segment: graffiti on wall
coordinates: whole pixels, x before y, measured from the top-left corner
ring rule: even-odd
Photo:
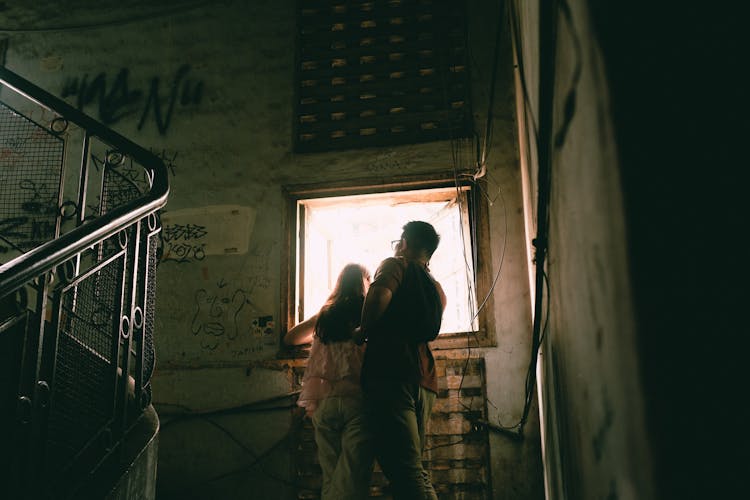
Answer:
[[[30,214],[39,215],[56,215],[58,202],[57,187],[49,184],[36,182],[35,180],[26,179],[20,181],[18,187],[20,193],[26,193],[26,195],[21,197],[27,201],[22,202],[20,206],[22,211]]]
[[[7,253],[13,249],[21,251],[27,250],[45,242],[54,237],[58,213],[63,212],[58,204],[58,186],[50,182],[43,182],[36,179],[23,179],[18,182],[13,198],[16,203],[3,207],[6,214],[11,216],[0,219],[0,253]],[[73,202],[65,202],[66,207]]]
[[[164,149],[158,150],[150,147],[150,151],[160,159],[162,160],[168,172],[173,176],[175,176],[177,171],[176,160],[178,155],[178,151],[171,151]]]
[[[255,218],[256,210],[251,207],[232,205],[214,205],[175,210],[163,213],[161,219],[164,229],[163,238],[164,250],[160,261],[181,264],[199,262],[212,255],[242,255],[248,252],[249,241]]]
[[[165,248],[160,262],[166,262],[170,261],[181,264],[205,260],[206,239],[208,232],[205,226],[196,224],[186,223],[188,224],[168,224],[163,227],[163,240]]]
[[[233,286],[221,278],[214,287],[198,289],[194,295],[193,313],[190,322],[190,331],[192,335],[199,338],[200,346],[204,351],[214,351],[223,343],[231,347],[229,353],[235,358],[262,351],[266,345],[275,345],[276,341],[273,317],[269,315],[258,315],[257,310],[251,301],[252,291],[238,286]],[[240,336],[244,337],[237,346],[233,346]]]
[[[98,173],[106,170],[102,194],[96,196],[95,203],[90,203],[86,206],[90,212],[89,217],[96,217],[102,210],[102,197],[105,201],[103,211],[105,212],[135,199],[148,191],[153,181],[148,172],[129,157],[121,157],[121,161],[118,165],[108,164],[104,158],[95,152],[90,155],[91,164]]]
[[[134,88],[130,76],[129,69],[123,68],[109,82],[107,73],[102,72],[90,79],[87,73],[80,77],[69,78],[64,84],[61,94],[62,98],[75,97],[77,107],[83,110],[90,105],[96,105],[96,117],[104,124],[111,125],[127,117],[138,116],[137,130],[141,130],[147,122],[153,121],[161,135],[165,135],[170,126],[176,108],[195,106],[199,105],[202,98],[204,85],[202,81],[190,78],[191,65],[183,64],[165,83],[158,75],[151,78],[147,88]]]
[[[254,243],[248,253],[248,258],[245,262],[242,272],[244,277],[244,282],[248,288],[252,290],[259,289],[267,290],[271,284],[271,274],[270,259],[273,248],[272,244],[268,242],[263,241]]]
[[[242,323],[242,318],[241,314],[244,308],[251,304],[248,292],[244,289],[230,287],[223,279],[216,283],[216,288],[211,290],[204,288],[197,290],[194,295],[194,311],[191,322],[191,333],[200,338],[200,344],[203,349],[211,351],[215,350],[222,339],[233,340],[239,335]]]
[[[266,295],[270,284],[269,274],[270,270],[269,260],[272,253],[272,245],[267,242],[258,242],[251,249],[248,260],[242,268],[233,273],[231,282],[224,278],[219,279],[214,286],[205,286],[196,290],[193,295],[193,312],[189,319],[189,330],[193,336],[199,337],[201,350],[210,351],[220,350],[236,359],[278,347],[279,339],[276,330],[273,316],[257,304],[255,299]],[[196,225],[164,226],[164,239],[171,241],[194,241],[194,238],[204,238],[206,229]],[[206,267],[203,279],[207,279]]]
[[[276,346],[277,338],[275,334],[273,316],[268,315],[266,316],[260,316],[253,319],[250,325],[249,331],[250,337],[250,345],[238,348],[231,349],[230,354],[234,359],[243,358],[256,353],[262,352],[265,346]]]
[[[20,230],[28,221],[28,217],[22,216],[17,216],[0,219],[0,253],[7,253],[12,249],[23,250],[13,242],[26,237],[26,233]]]

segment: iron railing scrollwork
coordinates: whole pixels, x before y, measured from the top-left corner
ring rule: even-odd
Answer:
[[[151,402],[150,383],[155,364],[154,337],[155,276],[161,229],[157,211],[166,204],[168,192],[167,170],[159,158],[7,69],[0,66],[0,441],[5,445],[0,460],[3,489],[14,493],[13,498],[72,498],[103,464],[116,460],[128,432]]]

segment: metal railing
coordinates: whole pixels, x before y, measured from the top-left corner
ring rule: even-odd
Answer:
[[[154,333],[155,275],[161,228],[157,211],[166,204],[168,193],[167,171],[161,159],[12,72],[0,66],[0,444],[0,474],[4,492],[13,492],[12,498],[67,498],[93,477],[94,472],[118,453],[128,432],[151,402],[150,378],[154,368]]]

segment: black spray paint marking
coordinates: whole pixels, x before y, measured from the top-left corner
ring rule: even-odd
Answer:
[[[0,220],[0,253],[6,253],[13,249],[25,251],[44,243],[54,237],[56,226],[57,216],[60,209],[58,205],[57,192],[47,184],[37,182],[33,180],[24,179],[19,182],[17,191],[19,199],[14,203],[11,216]]]
[[[222,338],[226,338],[229,341],[236,339],[239,334],[241,325],[239,316],[244,307],[251,303],[249,299],[249,293],[242,289],[232,289],[225,286],[217,287],[217,291],[210,292],[203,288],[196,291],[194,296],[195,310],[191,322],[191,333],[195,336],[200,336],[200,346],[205,350],[213,351],[217,348]]]
[[[164,162],[165,166],[172,176],[176,176],[176,168],[177,170],[176,160],[178,155],[177,151],[170,152],[164,148],[160,151],[151,148],[150,151]]]
[[[205,226],[193,224],[170,224],[163,227],[163,241],[167,247],[161,260],[163,262],[189,263],[196,261],[201,261],[205,259],[205,248],[206,244],[204,238],[209,234]]]
[[[106,125],[114,124],[126,117],[140,113],[137,130],[141,130],[149,119],[153,120],[160,134],[164,136],[169,128],[176,105],[187,107],[200,104],[203,92],[203,82],[189,79],[190,65],[185,63],[177,70],[170,83],[166,96],[162,94],[162,80],[157,76],[152,77],[148,86],[148,92],[130,87],[129,69],[122,68],[108,87],[106,72],[102,72],[90,80],[88,73],[81,77],[68,78],[60,95],[64,98],[72,96],[76,96],[76,106],[82,110],[90,104],[98,104],[97,117]]]
[[[152,181],[145,168],[141,167],[129,157],[125,157],[122,162],[116,165],[107,162],[106,157],[111,152],[107,152],[104,159],[92,153],[90,157],[91,163],[98,173],[106,169],[102,195],[96,195],[97,203],[87,205],[92,217],[96,217],[100,213],[102,197],[105,201],[105,211],[118,207],[135,199],[150,190]]]

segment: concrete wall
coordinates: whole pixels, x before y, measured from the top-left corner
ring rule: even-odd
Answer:
[[[180,2],[140,2],[126,9],[113,1],[99,2],[96,10],[84,9],[80,2],[35,2],[33,6],[12,5],[3,11],[0,24],[14,29],[0,33],[7,41],[5,65],[163,157],[170,171],[171,197],[164,213],[165,255],[158,269],[156,328],[157,367],[154,377],[154,403],[162,417],[158,481],[158,498],[212,497],[223,498],[252,491],[255,498],[290,498],[290,449],[285,443],[252,468],[253,459],[282,440],[292,424],[288,409],[200,419],[170,420],[169,415],[187,409],[201,411],[238,406],[286,393],[291,387],[282,363],[277,362],[281,269],[290,264],[281,260],[285,209],[281,186],[354,178],[389,179],[396,175],[451,172],[453,159],[450,142],[299,156],[291,153],[293,97],[295,12],[293,1],[234,1],[180,6]],[[495,120],[487,171],[492,277],[500,273],[492,298],[496,347],[486,348],[490,421],[500,425],[516,424],[523,410],[524,386],[530,350],[530,300],[518,156],[509,41],[505,38],[501,50],[494,109]],[[517,442],[492,433],[492,479],[494,498],[526,500],[543,496],[537,415],[534,405],[524,439]],[[490,0],[469,1],[474,110],[480,137],[484,131],[499,7]],[[271,335],[257,334],[251,327],[254,318],[272,315],[275,327]],[[472,149],[467,147],[461,160],[472,169]]]
[[[732,258],[722,242],[746,221],[738,220],[746,188],[729,166],[745,156],[740,130],[746,118],[736,105],[745,98],[746,88],[723,76],[744,64],[739,38],[745,33],[734,13],[683,5],[640,8],[607,2],[559,2],[548,4],[557,7],[552,108],[552,141],[549,250],[550,324],[541,352],[540,386],[545,475],[548,498],[733,498],[744,494],[742,446],[706,431],[706,422],[719,422],[722,429],[742,428],[746,419],[732,402],[740,390],[734,380],[744,380],[744,351],[732,348],[738,339],[735,312],[744,308],[744,283],[720,264]],[[516,84],[528,240],[536,236],[537,167],[535,130],[545,109],[539,98],[540,76],[539,3],[514,1],[521,58]],[[523,99],[523,81],[529,92]]]
[[[554,74],[551,137],[538,137],[552,145],[549,209],[549,250],[546,266],[550,291],[543,314],[549,314],[549,324],[541,349],[539,369],[546,487],[548,498],[588,499],[601,498],[640,499],[655,498],[652,456],[647,434],[644,396],[628,254],[625,211],[609,89],[602,53],[592,33],[592,24],[585,4],[561,2],[556,23],[555,45],[548,56],[553,58]],[[539,6],[523,2],[512,3],[519,32],[518,42],[521,64],[516,78],[520,129],[522,156],[528,239],[537,236],[536,214],[539,185],[536,175],[541,159],[536,155],[537,137],[534,128],[539,126],[548,103],[540,102],[541,45],[538,28],[541,17]],[[523,100],[523,83],[529,92]]]

